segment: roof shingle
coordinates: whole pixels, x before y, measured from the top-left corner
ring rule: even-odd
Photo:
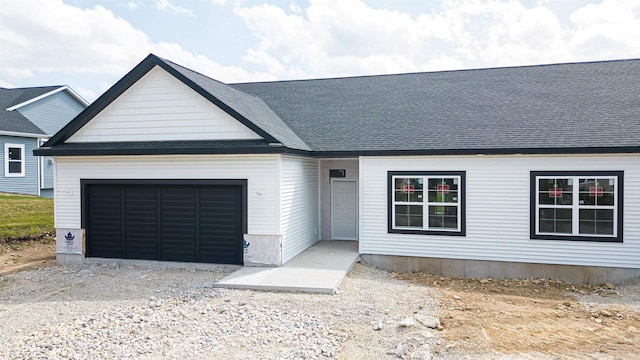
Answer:
[[[52,91],[61,86],[46,86],[44,87],[16,88],[9,89],[5,88],[0,88],[0,131],[34,134],[44,134],[46,133],[17,111],[7,111],[6,109],[34,98]]]
[[[600,62],[389,75],[310,80],[231,84],[236,88],[256,95],[263,99],[279,117],[315,151],[463,150],[476,149],[638,147],[640,140],[640,59]]]

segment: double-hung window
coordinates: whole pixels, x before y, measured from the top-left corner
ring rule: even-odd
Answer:
[[[535,239],[602,241],[615,242],[622,242],[622,208],[623,172],[531,172],[531,183],[532,195],[531,199],[532,211],[531,237]]]
[[[4,143],[4,163],[5,177],[25,177],[25,148],[24,144],[14,144]]]
[[[418,172],[396,171],[388,173],[388,233],[395,233],[451,235],[465,235],[465,172]]]

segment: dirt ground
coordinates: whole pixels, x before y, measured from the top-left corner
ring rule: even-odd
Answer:
[[[393,274],[398,278],[436,290],[430,293],[440,293],[438,300],[443,342],[434,352],[435,357],[454,358],[495,358],[499,356],[512,356],[530,358],[623,359],[640,358],[640,293],[640,284],[633,285],[633,297],[622,296],[616,287],[610,284],[590,287],[574,285],[551,279],[536,279],[514,280],[446,278],[419,273],[406,274]],[[0,275],[32,268],[55,265],[55,242],[50,238],[37,240],[14,242],[0,242]]]
[[[397,274],[398,278],[440,290],[440,316],[444,341],[436,353],[443,355],[483,354],[489,358],[499,354],[504,355],[521,356],[529,354],[539,354],[551,358],[592,358],[623,359],[640,358],[640,304],[637,297],[623,299],[612,284],[591,287],[573,285],[556,280],[542,279],[510,280],[442,278],[438,276],[417,273],[413,274]],[[590,299],[588,303],[584,301],[585,296]]]
[[[4,241],[0,241],[0,275],[6,274],[27,269],[55,265],[55,240],[51,237],[36,240]]]

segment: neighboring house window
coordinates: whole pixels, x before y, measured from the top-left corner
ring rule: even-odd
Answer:
[[[10,144],[6,143],[4,146],[4,153],[5,177],[21,177],[25,176],[25,148],[23,144]]]
[[[394,233],[445,235],[465,235],[465,172],[414,172],[397,171],[388,173],[388,233]]]
[[[622,215],[623,172],[531,172],[531,239],[603,241],[612,242],[622,242],[623,213]]]

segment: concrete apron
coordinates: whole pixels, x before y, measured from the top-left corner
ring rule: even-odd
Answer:
[[[224,288],[315,293],[335,294],[341,282],[357,261],[359,257],[358,243],[354,241],[320,241],[298,255],[281,267],[244,267],[217,282],[214,286]]]

